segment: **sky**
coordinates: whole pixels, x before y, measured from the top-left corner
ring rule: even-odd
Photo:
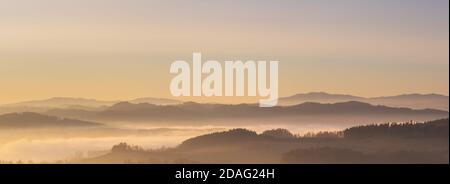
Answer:
[[[340,0],[283,0],[277,1],[255,0],[240,1],[234,0],[171,0],[165,1],[145,0],[0,0],[0,104],[54,97],[79,97],[106,100],[123,100],[141,97],[159,97],[172,98],[169,89],[170,81],[174,76],[169,73],[170,64],[176,60],[192,61],[192,52],[201,52],[205,60],[212,59],[220,61],[231,60],[279,60],[279,96],[284,96],[315,91],[350,94],[368,97],[394,95],[406,93],[430,93],[449,94],[449,5],[447,0]],[[197,98],[188,99],[196,101],[246,102],[246,99],[214,98]]]

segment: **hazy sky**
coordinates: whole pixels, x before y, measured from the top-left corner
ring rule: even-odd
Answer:
[[[449,95],[449,17],[448,0],[286,0],[274,1],[254,0],[242,1],[208,0],[188,0],[166,1],[136,0],[0,0],[0,104],[59,96],[98,98],[103,100],[116,99],[127,99],[146,96],[170,97],[169,82],[173,76],[169,74],[170,64],[177,59],[191,61],[193,51],[202,52],[205,59],[230,60],[280,60],[280,96],[313,91],[321,91],[368,96],[393,95],[403,93],[437,93]],[[231,100],[222,98],[212,100],[225,101]]]

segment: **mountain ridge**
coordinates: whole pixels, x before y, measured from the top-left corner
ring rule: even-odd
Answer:
[[[335,94],[323,92],[313,92],[309,93],[301,93],[285,97],[279,98],[279,105],[284,106],[299,104],[306,102],[333,103],[351,101],[358,101],[368,103],[375,105],[382,105],[396,107],[406,107],[414,109],[427,109],[425,108],[444,110],[449,110],[449,97],[444,95],[433,93],[424,94],[416,93],[410,93],[391,96],[367,97],[363,97],[351,95],[341,94]]]
[[[313,102],[308,102],[292,106],[278,106],[270,108],[262,108],[252,104],[225,105],[223,104],[203,104],[192,102],[188,102],[178,105],[157,105],[145,103],[138,104],[134,104],[127,102],[121,102],[101,111],[83,111],[82,114],[71,114],[66,110],[50,111],[50,115],[75,118],[80,119],[110,121],[131,121],[176,120],[176,121],[228,119],[245,118],[261,119],[272,117],[276,118],[305,117],[312,117],[316,118],[327,117],[353,116],[364,117],[404,117],[402,119],[414,120],[415,117],[421,117],[417,120],[439,118],[443,118],[448,116],[448,111],[432,109],[421,109],[421,110],[406,108],[392,107],[380,105],[374,105],[367,103],[356,101],[349,102],[329,103],[325,104]]]

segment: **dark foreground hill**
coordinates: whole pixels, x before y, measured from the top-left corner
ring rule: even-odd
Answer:
[[[227,131],[208,134],[189,139],[174,148],[155,150],[146,150],[136,146],[132,146],[122,143],[114,147],[110,153],[99,157],[78,161],[85,163],[448,163],[449,153],[448,118],[429,122],[413,124],[409,123],[403,124],[394,124],[372,125],[351,128],[338,132],[324,132],[302,136],[294,136],[289,131],[282,129],[270,130],[260,134],[246,129],[235,129]]]

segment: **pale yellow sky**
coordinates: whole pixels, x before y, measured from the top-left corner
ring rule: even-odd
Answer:
[[[369,1],[365,4],[352,0],[348,0],[337,3],[333,1],[283,1],[276,3],[269,1],[228,2],[216,0],[205,3],[201,1],[170,1],[165,3],[154,1],[110,1],[98,0],[90,1],[20,0],[14,1],[0,0],[0,104],[59,96],[95,98],[105,100],[127,99],[149,96],[170,98],[169,83],[172,77],[169,73],[170,63],[177,59],[191,61],[192,52],[202,52],[205,59],[228,60],[280,60],[280,96],[316,91],[352,94],[366,97],[410,93],[437,93],[448,95],[449,84],[448,19],[448,1]],[[188,99],[198,101],[243,102],[249,101],[241,98]]]

